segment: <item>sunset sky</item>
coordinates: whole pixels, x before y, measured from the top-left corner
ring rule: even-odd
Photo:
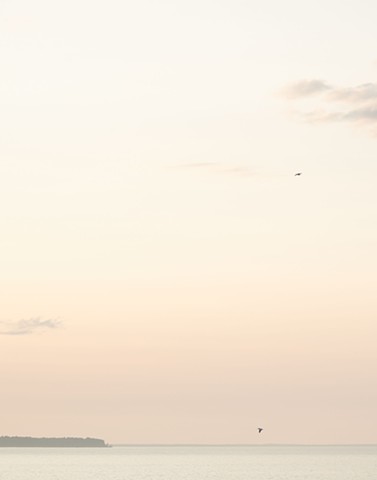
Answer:
[[[0,217],[1,221],[0,326],[1,435],[66,436],[94,436],[116,443],[377,443],[377,62],[376,3],[369,0],[266,1],[240,0],[64,0],[0,0]],[[256,427],[266,428],[259,436]]]

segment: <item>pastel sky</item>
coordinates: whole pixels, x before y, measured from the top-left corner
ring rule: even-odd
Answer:
[[[377,294],[377,96],[376,3],[369,0],[266,1],[238,0],[90,0],[0,0],[0,139],[1,301],[0,324],[1,435],[68,436],[95,436],[116,443],[377,443]]]

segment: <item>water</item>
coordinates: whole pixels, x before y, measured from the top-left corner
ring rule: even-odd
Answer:
[[[178,446],[142,446],[138,447],[114,447],[110,449],[40,449],[6,448],[0,449],[0,480],[255,480],[375,480],[377,476],[377,446],[223,446],[219,447],[203,446],[186,447]]]

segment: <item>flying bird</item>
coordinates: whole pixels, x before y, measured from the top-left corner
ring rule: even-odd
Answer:
[[[302,175],[302,172],[297,172],[297,174],[296,172],[294,176],[298,176]]]
[[[258,433],[261,433],[263,430],[264,429],[259,427],[258,429]]]

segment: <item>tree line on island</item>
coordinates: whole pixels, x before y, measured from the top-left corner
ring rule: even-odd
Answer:
[[[95,438],[79,438],[73,437],[51,438],[44,437],[42,438],[27,437],[11,436],[0,436],[0,447],[67,447],[71,448],[86,447],[103,448],[110,447],[110,445],[106,444],[104,440]]]

